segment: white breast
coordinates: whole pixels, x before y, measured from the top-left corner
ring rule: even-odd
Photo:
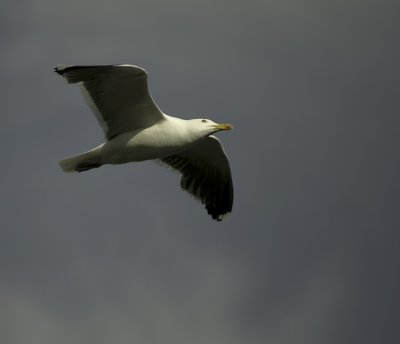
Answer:
[[[196,136],[190,135],[184,121],[183,120],[175,121],[167,120],[142,130],[133,131],[121,134],[106,143],[102,148],[102,162],[110,164],[118,164],[130,162],[158,159],[184,151],[202,138],[201,136]]]

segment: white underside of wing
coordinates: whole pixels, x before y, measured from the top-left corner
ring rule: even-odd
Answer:
[[[89,94],[83,82],[80,85],[81,92],[85,101],[93,113],[94,113],[99,124],[102,128],[104,132],[106,136],[109,130],[109,127],[106,121],[104,121],[102,113],[100,111]]]
[[[164,118],[163,114],[159,109],[152,98],[148,89],[147,80],[147,74],[145,70],[137,66],[127,65],[80,66],[73,65],[56,67],[56,72],[62,76],[70,83],[79,83],[84,99],[95,115],[107,138],[109,139],[123,133],[148,127],[156,123]]]

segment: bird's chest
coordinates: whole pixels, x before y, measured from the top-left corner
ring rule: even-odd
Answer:
[[[105,149],[106,154],[109,158],[109,163],[118,164],[134,161],[140,161],[158,159],[171,155],[176,154],[188,148],[197,141],[195,138],[191,138],[183,132],[171,130],[165,130],[165,128],[155,128],[151,127],[140,131],[125,133],[120,135],[107,143]]]

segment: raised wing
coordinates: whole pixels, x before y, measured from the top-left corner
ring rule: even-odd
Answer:
[[[227,214],[231,212],[233,204],[233,186],[229,162],[220,142],[215,136],[209,136],[199,143],[193,146],[187,150],[175,155],[172,155],[162,159],[161,161],[182,173],[181,183],[181,187],[201,201],[205,206],[209,214],[215,219],[219,221]]]
[[[164,116],[153,100],[148,89],[147,78],[147,74],[145,70],[139,67],[131,65],[78,66],[66,66],[60,65],[55,68],[55,71],[66,79],[68,83],[80,83],[83,95],[86,101],[96,116],[99,123],[102,127],[107,138],[110,139],[119,134],[126,132],[148,127],[161,120]]]

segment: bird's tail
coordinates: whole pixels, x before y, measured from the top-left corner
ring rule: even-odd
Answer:
[[[63,171],[68,173],[75,172],[80,172],[99,167],[102,165],[98,156],[94,150],[72,157],[61,160],[59,164]]]

